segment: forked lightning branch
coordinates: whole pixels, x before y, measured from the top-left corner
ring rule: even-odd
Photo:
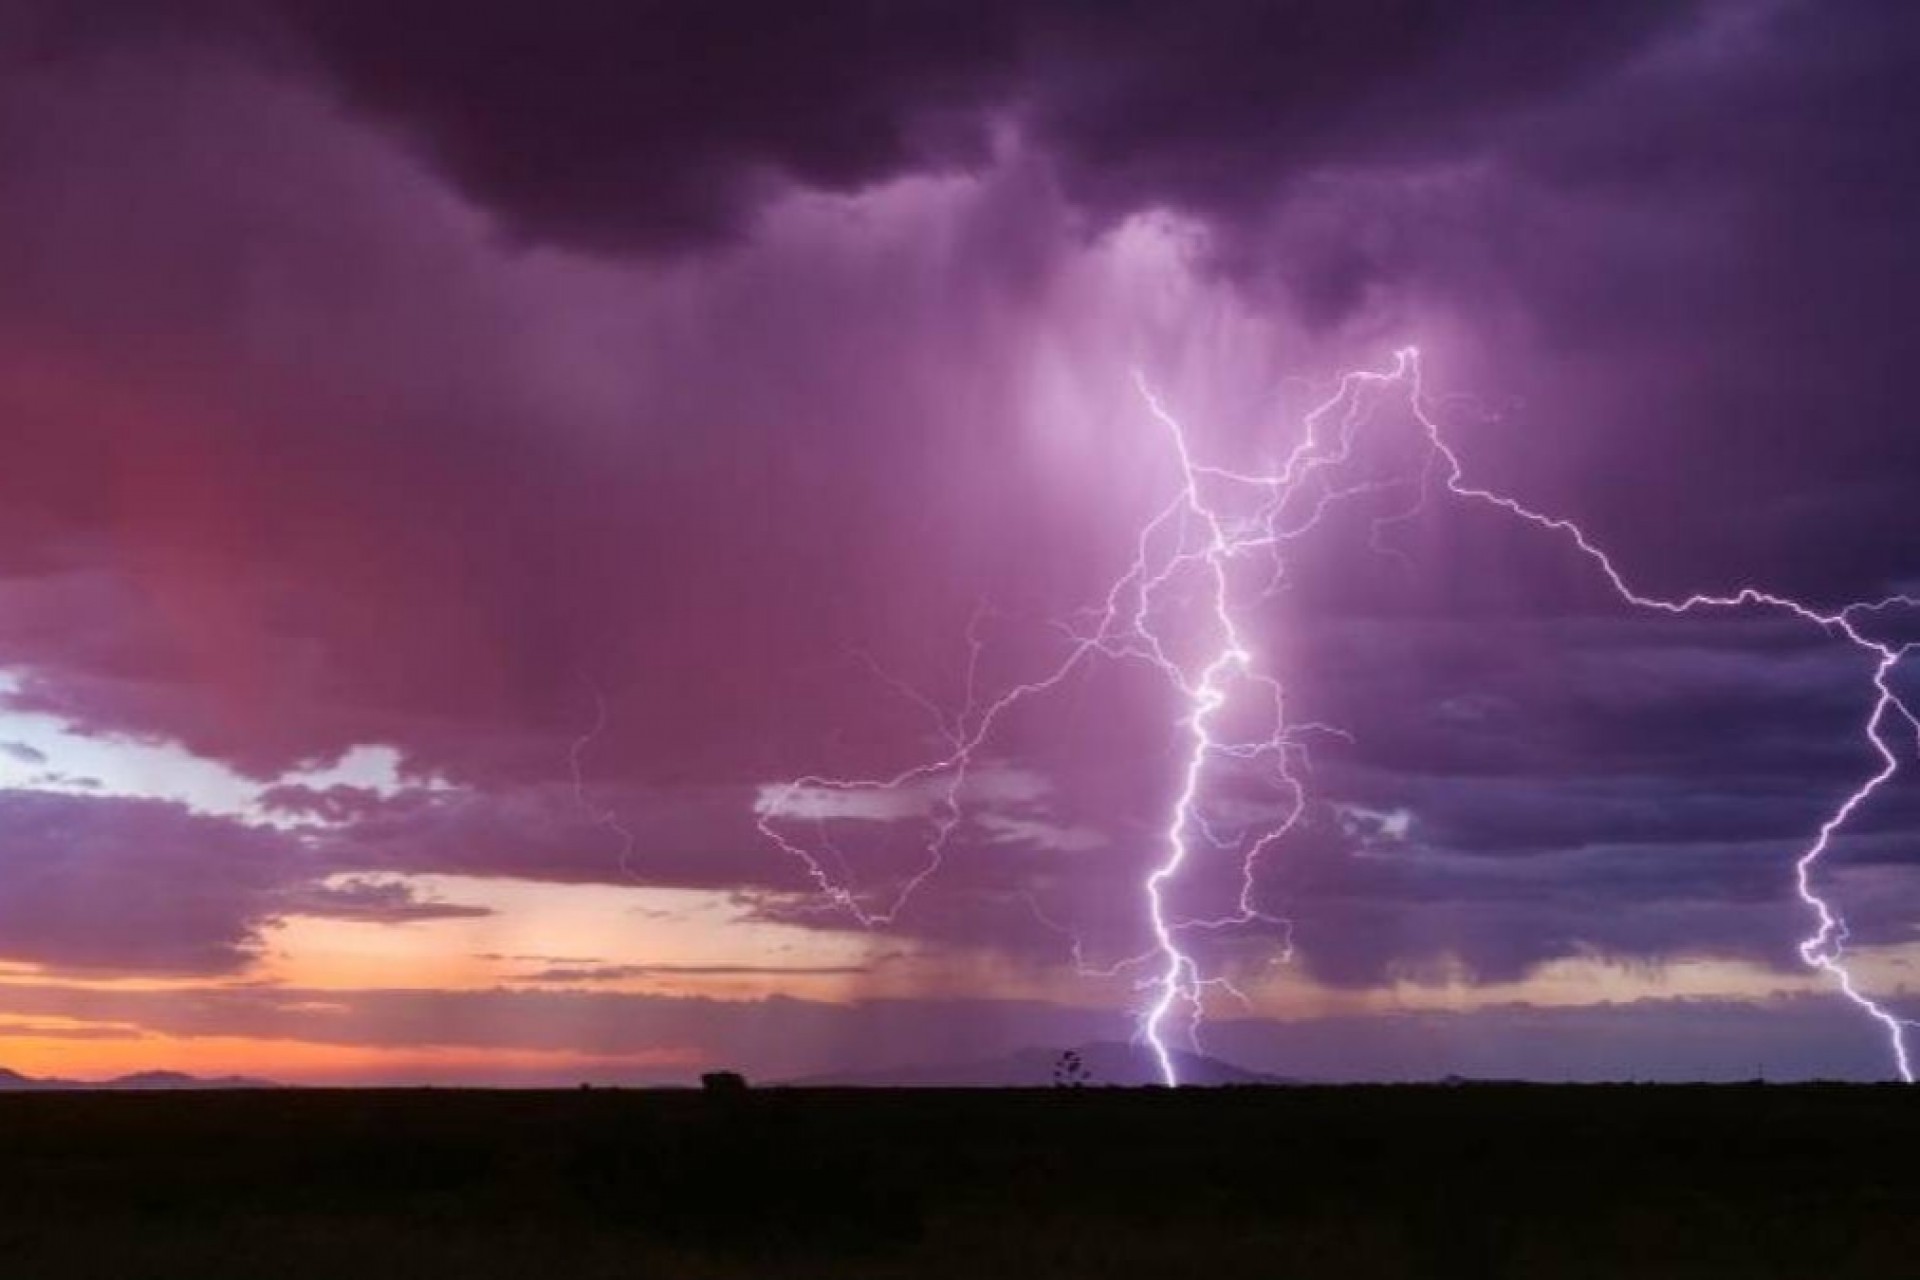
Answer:
[[[1197,960],[1189,939],[1202,930],[1287,923],[1255,900],[1261,860],[1282,855],[1284,839],[1302,819],[1310,794],[1296,769],[1311,735],[1329,728],[1290,717],[1286,688],[1261,662],[1256,611],[1285,579],[1288,550],[1313,534],[1329,511],[1363,496],[1408,493],[1411,500],[1380,523],[1410,517],[1435,498],[1483,504],[1572,546],[1625,606],[1670,615],[1754,608],[1776,611],[1839,638],[1870,660],[1869,708],[1860,730],[1879,762],[1808,837],[1789,874],[1813,922],[1799,955],[1885,1031],[1897,1073],[1913,1081],[1905,1034],[1912,1024],[1863,991],[1846,962],[1847,927],[1817,882],[1822,857],[1862,804],[1920,752],[1920,719],[1891,681],[1911,645],[1876,639],[1868,623],[1876,611],[1920,607],[1920,600],[1898,594],[1826,610],[1752,585],[1670,599],[1640,592],[1582,526],[1473,483],[1422,394],[1418,352],[1406,348],[1387,370],[1348,373],[1331,398],[1307,415],[1299,441],[1276,470],[1244,473],[1199,460],[1186,430],[1142,379],[1135,378],[1178,463],[1178,488],[1136,534],[1129,562],[1092,609],[1058,664],[985,700],[977,698],[941,720],[944,749],[891,775],[860,778],[806,776],[763,789],[758,805],[759,829],[804,867],[825,897],[870,928],[890,924],[912,896],[934,880],[965,822],[969,783],[1012,709],[1053,692],[1086,665],[1108,661],[1142,662],[1162,677],[1176,700],[1182,748],[1157,852],[1138,889],[1149,947],[1114,967],[1143,974],[1140,1031],[1168,1085],[1179,1083],[1173,1040],[1196,1037],[1208,989],[1228,982]],[[852,881],[830,838],[831,819],[847,800],[890,793],[910,798],[930,816],[926,838],[910,852],[911,864],[881,895]],[[1383,398],[1404,399],[1423,437],[1420,463],[1407,475],[1352,478],[1346,468]],[[1262,771],[1285,800],[1239,841],[1217,839],[1208,812],[1224,781]],[[1238,858],[1239,900],[1227,913],[1197,919],[1174,910],[1175,891],[1202,858]]]

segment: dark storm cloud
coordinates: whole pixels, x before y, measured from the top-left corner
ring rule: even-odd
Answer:
[[[709,889],[756,886],[798,891],[807,883],[794,864],[769,856],[751,822],[751,792],[745,788],[599,788],[586,801],[569,786],[500,786],[479,790],[410,789],[349,808],[335,797],[318,810],[330,825],[309,835],[332,868],[364,871],[499,876],[562,883],[634,884]],[[275,807],[289,813],[288,787],[269,792]]]
[[[1264,204],[1290,179],[1321,163],[1391,163],[1473,146],[1485,122],[1593,76],[1687,16],[1689,7],[1643,1],[1552,10],[1513,0],[1304,5],[1215,0],[1178,6],[1055,0],[890,5],[861,0],[806,5],[595,0],[556,8],[493,0],[450,8],[437,0],[339,4],[293,2],[278,6],[352,98],[418,140],[461,186],[525,234],[599,248],[657,248],[706,242],[735,231],[780,183],[847,191],[913,171],[983,162],[995,120],[1017,121],[1070,175],[1073,188],[1105,216],[1166,202],[1219,212]]]
[[[1587,521],[1639,583],[1678,591],[1749,578],[1835,600],[1911,579],[1919,469],[1907,385],[1919,362],[1916,17],[1902,4],[862,5],[282,3],[1,7],[0,97],[0,658],[20,676],[6,702],[94,733],[176,741],[263,779],[363,742],[393,743],[413,776],[402,794],[282,786],[266,802],[306,822],[329,868],[742,889],[772,917],[842,927],[751,828],[756,785],[809,767],[892,768],[927,742],[929,725],[845,653],[854,645],[948,678],[981,582],[1010,589],[1039,633],[1110,570],[1124,488],[1086,460],[1125,448],[1111,420],[1050,484],[1010,423],[1028,399],[1120,375],[1071,322],[1109,300],[1066,295],[1064,263],[1130,209],[1184,209],[1243,296],[1334,341],[1329,365],[1432,332],[1436,386],[1490,397],[1454,424],[1474,474]],[[1645,626],[1608,608],[1594,571],[1553,543],[1469,517],[1405,528],[1417,576],[1342,553],[1292,579],[1301,707],[1356,734],[1322,752],[1315,780],[1330,802],[1412,814],[1406,841],[1359,840],[1326,808],[1266,886],[1316,974],[1350,984],[1453,957],[1492,978],[1575,953],[1666,957],[1699,948],[1786,964],[1805,919],[1786,895],[1795,843],[1875,762],[1858,737],[1865,666],[1829,640],[1763,620]],[[1137,686],[1093,684],[1059,722],[1010,728],[1055,789],[1043,806],[974,824],[904,930],[1057,958],[1066,942],[1034,914],[1070,908],[1120,955],[1139,938],[1138,872],[1159,847],[1170,709]],[[281,841],[172,812],[61,798],[3,844],[0,868],[46,873],[2,904],[21,956],[103,967],[233,969],[299,877],[238,851]],[[1904,937],[1915,802],[1891,790],[1834,852],[1864,942]],[[963,198],[909,183],[843,225],[792,196],[966,170]],[[304,899],[355,919],[461,913],[367,881]],[[996,631],[994,679],[1038,669],[1046,653]],[[179,865],[198,888],[149,918],[149,887]],[[1103,822],[1103,848],[1058,848],[1079,820]],[[890,829],[894,875],[916,848]]]
[[[1349,728],[1355,741],[1321,747],[1314,779],[1325,802],[1284,856],[1271,860],[1262,899],[1292,918],[1300,959],[1329,982],[1360,984],[1452,960],[1483,980],[1517,980],[1543,961],[1570,955],[1665,957],[1704,953],[1739,956],[1785,970],[1799,963],[1790,944],[1809,924],[1793,889],[1792,867],[1825,817],[1879,766],[1863,732],[1873,696],[1860,655],[1803,624],[1620,619],[1423,621],[1399,624],[1359,619],[1316,626],[1312,713]],[[1862,810],[1827,859],[1822,879],[1845,909],[1891,918],[1920,907],[1920,886],[1870,885],[1861,868],[1890,860],[1911,862],[1920,814],[1913,788],[1894,785]]]
[[[220,973],[242,968],[260,946],[259,928],[286,876],[292,852],[280,836],[189,813],[183,806],[157,801],[68,796],[31,792],[0,792],[0,953],[7,958],[62,968],[147,972]]]
[[[1462,425],[1482,475],[1586,521],[1645,587],[1668,592],[1756,580],[1828,603],[1881,593],[1911,577],[1911,489],[1920,475],[1907,388],[1920,341],[1910,316],[1920,265],[1909,230],[1920,218],[1920,140],[1906,124],[1920,109],[1920,18],[1910,4],[1718,4],[1617,69],[1502,119],[1477,149],[1400,171],[1319,175],[1307,198],[1272,207],[1266,233],[1247,232],[1244,261],[1282,296],[1313,294],[1318,274],[1345,271],[1343,317],[1367,332],[1393,332],[1439,318],[1458,363],[1485,371],[1467,382],[1517,393],[1492,421]]]
[[[515,0],[358,2],[283,0],[257,7],[211,0],[172,6],[100,5],[81,16],[58,5],[18,1],[9,7],[23,48],[42,60],[196,40],[227,49],[253,48],[282,68],[308,61],[353,103],[394,128],[519,234],[600,250],[666,250],[710,244],[745,231],[758,207],[788,187],[850,192],[910,173],[983,165],[998,125],[1015,125],[1060,166],[1077,198],[1104,221],[1138,208],[1170,205],[1236,221],[1259,214],[1317,169],[1399,165],[1480,153],[1510,119],[1605,74],[1708,6],[1640,1],[1548,11],[1520,0],[1390,0],[1358,6],[1214,0],[1180,6],[1053,0],[889,4],[844,0],[802,7],[734,2],[588,0],[555,8]]]
[[[240,971],[258,955],[271,924],[292,915],[393,923],[488,914],[485,909],[421,898],[403,883],[362,878],[322,882],[325,870],[294,833],[204,814],[169,801],[29,791],[0,792],[0,958],[61,970],[140,974],[222,974]]]
[[[302,916],[370,923],[395,924],[422,921],[480,917],[492,914],[492,908],[421,898],[411,886],[401,882],[349,876],[333,882],[299,886],[282,894],[274,905],[276,911]]]
[[[1790,972],[1812,917],[1795,895],[1793,868],[1822,822],[1881,765],[1864,732],[1874,696],[1869,659],[1820,627],[1752,612],[1678,619],[1596,607],[1585,592],[1561,593],[1562,609],[1484,611],[1481,578],[1512,562],[1495,540],[1471,544],[1442,526],[1479,519],[1469,510],[1434,516],[1399,556],[1367,555],[1368,519],[1358,518],[1360,548],[1342,548],[1333,528],[1324,554],[1338,569],[1340,595],[1332,607],[1307,565],[1262,631],[1286,639],[1296,717],[1339,726],[1350,736],[1316,738],[1308,777],[1313,797],[1298,828],[1263,861],[1256,900],[1292,927],[1253,927],[1219,950],[1227,964],[1247,934],[1291,938],[1297,960],[1320,979],[1345,986],[1460,969],[1483,981],[1520,980],[1542,963],[1567,956],[1667,959],[1719,954]],[[1124,956],[1137,899],[1122,892],[1136,885],[1159,838],[1154,816],[1166,802],[1164,760],[1153,759],[1095,806],[1117,846],[1094,857],[1007,860],[975,848],[943,869],[940,905],[903,918],[911,929],[995,932],[1002,944],[1042,955],[1062,953],[1066,940],[1033,917],[1033,901],[1112,957]],[[1920,885],[1870,870],[1913,863],[1920,796],[1898,781],[1860,809],[1815,878],[1860,925],[1858,937],[1898,943],[1920,902]],[[1240,883],[1236,858],[1211,856],[1189,867],[1173,897],[1179,913],[1209,919],[1231,911]],[[1250,776],[1221,794],[1270,822],[1286,803]],[[1537,540],[1537,531],[1508,521],[1504,539]],[[1215,836],[1234,831],[1224,807],[1210,819]],[[1216,931],[1191,935],[1195,948],[1214,950]],[[1139,727],[1113,737],[1151,742]]]
[[[983,107],[1012,84],[1014,6],[945,0],[904,6],[844,0],[804,6],[591,1],[553,7],[497,0],[453,7],[431,0],[376,4],[296,3],[280,7],[353,99],[411,135],[467,190],[524,233],[600,248],[681,247],[731,235],[784,182],[835,190],[851,190],[901,173],[984,158],[987,142]]]
[[[969,262],[903,278],[841,243],[773,245],[701,277],[623,273],[560,256],[504,254],[469,210],[379,136],[319,100],[311,87],[220,53],[167,46],[35,62],[0,86],[0,167],[4,167],[0,392],[11,461],[0,477],[0,562],[12,565],[0,625],[10,662],[28,670],[11,702],[85,726],[171,738],[265,777],[363,741],[399,742],[420,765],[491,777],[565,771],[569,739],[594,718],[593,680],[605,684],[612,723],[592,763],[602,769],[634,753],[739,780],[739,743],[806,723],[850,665],[824,614],[870,641],[891,605],[878,590],[899,557],[871,531],[935,514],[948,531],[972,516],[937,490],[957,473],[934,445],[971,410],[925,411],[950,368],[991,341],[950,326],[954,292],[984,288]],[[635,719],[698,727],[676,738],[635,731]],[[887,385],[852,372],[876,363],[894,374]]]

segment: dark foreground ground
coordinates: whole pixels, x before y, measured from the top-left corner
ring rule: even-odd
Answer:
[[[667,1092],[496,1093],[439,1091],[0,1096],[0,1276],[28,1278],[409,1277],[949,1277],[984,1280],[1066,1277],[1807,1277],[1920,1275],[1920,1093],[1897,1087],[1531,1087],[1471,1086],[1190,1091],[916,1092],[759,1091],[734,1098]]]

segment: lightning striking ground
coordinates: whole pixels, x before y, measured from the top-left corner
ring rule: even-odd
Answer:
[[[1258,863],[1299,824],[1309,799],[1297,768],[1312,736],[1340,732],[1332,726],[1290,720],[1281,681],[1262,668],[1246,613],[1285,584],[1287,546],[1309,535],[1332,507],[1365,495],[1408,492],[1404,508],[1374,521],[1376,551],[1382,528],[1418,513],[1432,492],[1491,507],[1572,544],[1627,606],[1673,615],[1754,607],[1784,613],[1838,637],[1872,659],[1874,701],[1861,730],[1881,762],[1825,820],[1794,864],[1795,888],[1817,927],[1798,947],[1804,963],[1833,979],[1844,996],[1885,1030],[1900,1078],[1913,1081],[1904,1020],[1862,991],[1845,962],[1846,924],[1815,886],[1815,872],[1837,835],[1863,803],[1900,770],[1901,756],[1891,735],[1902,724],[1920,749],[1920,715],[1894,690],[1890,679],[1912,646],[1877,640],[1862,629],[1863,619],[1890,607],[1920,608],[1920,600],[1898,594],[1826,610],[1752,586],[1669,599],[1638,591],[1580,525],[1473,483],[1423,398],[1418,352],[1408,347],[1388,370],[1349,372],[1331,397],[1307,415],[1300,440],[1276,472],[1242,472],[1197,462],[1186,430],[1139,375],[1135,381],[1154,418],[1166,428],[1179,466],[1179,491],[1137,532],[1131,559],[1080,628],[1067,628],[1069,647],[1056,666],[984,703],[977,696],[978,620],[968,629],[967,699],[953,716],[910,688],[900,690],[934,714],[944,746],[935,757],[890,775],[864,778],[804,777],[762,788],[755,808],[760,832],[803,866],[828,901],[870,928],[888,925],[941,866],[967,815],[967,800],[1001,722],[1018,706],[1055,690],[1089,663],[1102,659],[1144,663],[1162,675],[1183,709],[1177,724],[1187,744],[1163,832],[1163,854],[1140,883],[1151,948],[1098,972],[1146,971],[1140,1031],[1166,1084],[1180,1082],[1171,1039],[1178,1024],[1193,1043],[1210,989],[1239,994],[1223,976],[1206,973],[1183,940],[1194,932],[1260,925],[1290,937],[1288,921],[1256,903]],[[878,807],[930,823],[917,865],[885,888],[855,886],[827,830],[830,822]],[[1412,475],[1341,481],[1377,394],[1402,392],[1424,437],[1425,461]],[[1239,852],[1241,891],[1231,912],[1197,918],[1176,911],[1173,894],[1192,862],[1213,850]],[[1223,838],[1208,813],[1210,789],[1225,775],[1252,772],[1270,782],[1283,802],[1237,840]],[[1199,625],[1199,644],[1175,644],[1175,622]],[[809,823],[811,842],[788,832]]]

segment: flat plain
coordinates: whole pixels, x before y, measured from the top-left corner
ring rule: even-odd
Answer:
[[[732,1097],[688,1091],[277,1090],[148,1094],[41,1093],[0,1096],[0,1275],[27,1278],[409,1277],[944,1277],[989,1280],[1058,1277],[1895,1277],[1913,1274],[1920,1245],[1920,1094],[1901,1086],[1467,1086],[949,1091],[759,1089]]]

